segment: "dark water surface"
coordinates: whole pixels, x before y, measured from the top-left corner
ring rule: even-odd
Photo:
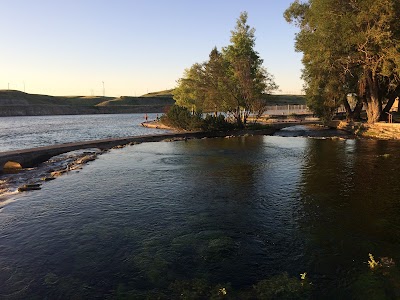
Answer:
[[[130,146],[102,155],[78,172],[72,172],[42,186],[42,190],[21,194],[0,210],[0,299],[54,299],[125,298],[140,299],[147,295],[163,295],[172,299],[171,283],[201,280],[208,282],[210,286],[225,287],[228,293],[250,290],[255,283],[285,273],[299,281],[300,273],[307,272],[307,285],[312,284],[312,299],[364,299],[373,292],[390,299],[399,297],[398,268],[400,261],[400,155],[398,142],[383,141],[315,139],[298,137],[256,136],[227,139],[210,139],[168,143],[164,142]],[[371,271],[367,264],[369,252],[377,258],[386,256],[397,264],[380,273]]]

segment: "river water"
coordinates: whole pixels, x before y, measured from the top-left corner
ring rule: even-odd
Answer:
[[[236,299],[265,299],[273,294],[278,300],[292,297],[326,299],[369,299],[373,296],[389,299],[399,298],[400,226],[400,186],[397,181],[400,170],[399,142],[387,141],[294,137],[285,132],[279,136],[253,136],[139,144],[112,150],[86,165],[82,170],[73,171],[43,185],[41,190],[17,194],[0,209],[0,299],[89,299],[97,298],[142,299],[148,297],[158,299],[204,299],[226,295]],[[370,252],[381,265],[370,270],[368,263]],[[308,130],[298,127],[296,132]]]
[[[30,148],[70,142],[140,135],[162,133],[167,131],[156,129],[145,128],[139,125],[145,121],[145,114],[99,114],[97,115],[73,115],[51,116],[13,117],[4,117],[0,118],[0,152]],[[154,120],[158,114],[148,114],[148,120]]]

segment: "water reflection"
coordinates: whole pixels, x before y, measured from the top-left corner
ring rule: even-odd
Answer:
[[[225,139],[192,140],[185,142],[141,144],[112,151],[91,163],[78,173],[72,172],[44,185],[42,190],[18,196],[14,202],[4,207],[0,214],[0,259],[1,279],[0,296],[19,295],[13,298],[84,298],[164,296],[174,298],[171,290],[194,287],[208,291],[215,287],[227,287],[229,291],[251,291],[253,284],[276,275],[285,280],[284,272],[299,279],[300,273],[306,272],[314,287],[314,298],[351,298],[357,294],[360,278],[369,272],[366,262],[370,251],[377,257],[388,256],[399,262],[400,205],[398,200],[400,193],[396,180],[400,167],[397,143],[350,140],[325,140],[274,136],[265,136]]]
[[[396,177],[388,175],[400,172],[399,159],[395,146],[392,142],[359,140],[331,141],[321,141],[308,139],[307,166],[302,172],[302,200],[304,207],[301,229],[308,235],[307,240],[306,255],[311,272],[315,277],[320,294],[335,294],[340,298],[357,297],[359,290],[353,290],[360,274],[369,272],[366,262],[368,258],[368,253],[373,253],[377,256],[394,258],[398,262],[400,252],[399,235],[400,223],[397,217],[400,207],[398,200],[399,190],[396,183]]]

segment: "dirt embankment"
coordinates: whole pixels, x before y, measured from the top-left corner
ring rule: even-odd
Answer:
[[[365,138],[369,138],[385,140],[400,140],[400,123],[394,123],[378,122],[374,124],[370,124],[361,122],[349,122],[337,120],[335,121],[331,121],[329,124],[330,127],[335,128],[349,132],[357,136]]]

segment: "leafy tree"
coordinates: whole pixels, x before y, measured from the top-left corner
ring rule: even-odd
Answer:
[[[264,93],[268,93],[277,88],[272,76],[267,71],[263,66],[263,61],[254,49],[255,45],[255,29],[250,27],[247,23],[248,14],[244,11],[238,18],[235,29],[231,33],[230,45],[222,49],[223,55],[227,61],[227,72],[229,81],[226,85],[230,96],[226,104],[226,110],[232,113],[239,124],[241,122],[246,123],[247,118],[255,101],[262,98]]]
[[[295,0],[286,11],[284,15],[287,21],[293,23],[300,28],[300,32],[296,35],[296,50],[302,52],[304,68],[303,73],[306,95],[310,106],[317,111],[328,113],[338,105],[344,104],[349,119],[356,118],[361,110],[362,104],[366,107],[368,122],[372,123],[378,121],[390,107],[400,91],[400,23],[396,14],[400,9],[400,2],[396,0],[365,0],[361,1],[351,0],[310,0],[306,2]],[[352,111],[346,96],[351,93],[357,96],[358,102]],[[385,100],[389,101],[387,106],[383,110],[383,104]]]
[[[224,111],[232,114],[238,126],[243,127],[253,107],[253,103],[262,98],[265,94],[269,93],[277,88],[273,78],[262,65],[263,61],[254,49],[255,43],[255,29],[250,27],[247,23],[247,13],[243,11],[238,19],[235,29],[231,33],[230,45],[223,48],[221,52],[216,48],[212,49],[208,61],[201,64],[194,64],[190,69],[185,71],[184,77],[179,80],[174,97],[179,105],[183,105],[187,107],[192,106],[206,110]]]
[[[175,88],[174,93],[174,99],[176,100],[176,104],[182,106],[198,111],[199,110],[203,110],[203,104],[205,97],[205,85],[204,64],[195,63],[191,68],[184,71],[184,77],[179,79],[177,88]]]

